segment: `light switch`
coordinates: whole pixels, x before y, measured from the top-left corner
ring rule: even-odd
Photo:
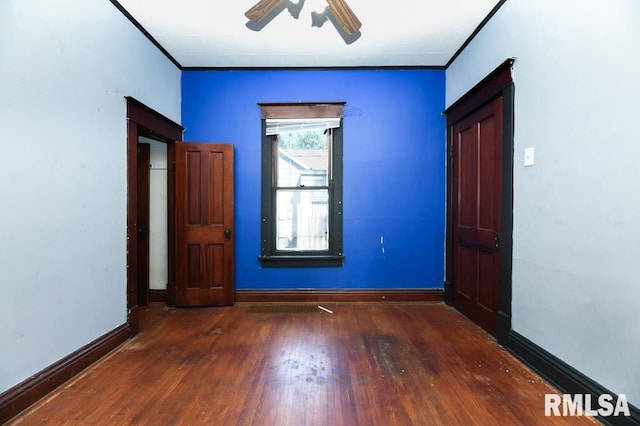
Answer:
[[[524,151],[524,166],[533,166],[534,164],[534,160],[535,148],[533,147],[526,147]]]

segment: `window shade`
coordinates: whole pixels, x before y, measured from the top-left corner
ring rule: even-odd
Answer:
[[[307,119],[266,119],[266,135],[273,135],[283,133],[287,133],[320,130],[336,128],[340,127],[340,118],[309,118]]]

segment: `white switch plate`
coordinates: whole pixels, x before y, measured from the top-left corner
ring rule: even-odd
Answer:
[[[535,148],[533,147],[526,147],[524,151],[524,166],[533,166],[534,164],[534,160]]]

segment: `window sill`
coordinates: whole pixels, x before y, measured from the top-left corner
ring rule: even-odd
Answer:
[[[261,262],[263,267],[339,267],[343,266],[344,256],[328,255],[275,255],[273,256],[260,256],[259,259]]]

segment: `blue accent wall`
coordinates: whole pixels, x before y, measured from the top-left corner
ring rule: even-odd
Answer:
[[[401,289],[442,288],[444,283],[446,158],[445,117],[441,114],[445,107],[445,71],[430,69],[391,69],[387,70],[284,70],[184,71],[182,77],[182,123],[186,127],[185,140],[235,144],[235,263],[236,289]],[[258,258],[260,253],[261,173],[261,123],[259,102],[286,102],[346,101],[344,124],[344,263],[342,267],[318,268],[262,268]]]

